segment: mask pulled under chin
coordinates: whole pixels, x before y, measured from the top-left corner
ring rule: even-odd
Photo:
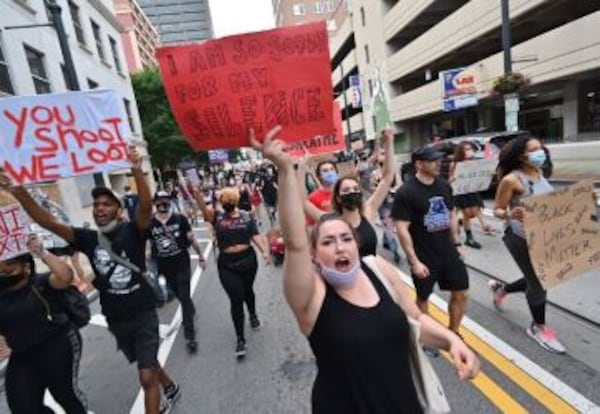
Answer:
[[[119,223],[117,219],[114,219],[110,221],[110,222],[103,226],[99,226],[98,229],[103,233],[110,233],[116,229]]]
[[[343,288],[348,287],[354,284],[357,279],[360,272],[360,260],[357,260],[354,266],[345,272],[336,270],[335,268],[330,268],[323,265],[319,265],[321,277],[330,285],[334,288]]]

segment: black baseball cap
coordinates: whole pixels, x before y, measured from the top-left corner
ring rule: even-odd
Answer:
[[[120,207],[122,207],[122,201],[120,197],[110,188],[102,186],[99,186],[94,188],[91,193],[93,200],[102,195],[105,195],[109,197],[119,204]]]
[[[162,191],[162,190],[156,192],[153,199],[156,203],[158,200],[165,199],[169,200],[170,199],[169,195],[166,191]]]
[[[444,157],[444,153],[438,151],[434,148],[430,147],[422,147],[417,149],[412,153],[411,158],[412,162],[419,161],[435,161],[440,159]]]

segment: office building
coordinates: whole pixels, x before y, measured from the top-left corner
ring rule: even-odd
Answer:
[[[213,37],[213,30],[209,4],[209,0],[138,0],[139,4],[158,32],[161,44],[166,45],[194,42],[205,40]]]

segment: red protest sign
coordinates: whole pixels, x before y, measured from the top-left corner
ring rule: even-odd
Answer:
[[[334,128],[331,133],[323,136],[317,136],[312,138],[294,142],[289,145],[288,150],[289,153],[295,156],[301,156],[307,154],[315,155],[316,154],[337,152],[345,149],[345,140],[342,125],[342,118],[339,104],[337,101],[333,101],[333,112]]]
[[[320,22],[228,37],[197,44],[159,48],[157,52],[165,89],[174,115],[190,146],[198,150],[229,148],[249,146],[247,129],[253,128],[258,138],[275,125],[283,126],[281,138],[289,142],[304,138],[330,134],[333,125],[331,101],[333,95],[327,31],[325,22]]]

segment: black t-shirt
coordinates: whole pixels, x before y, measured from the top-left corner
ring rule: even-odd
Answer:
[[[152,252],[152,256],[158,260],[176,260],[180,258],[185,258],[188,254],[187,248],[191,245],[187,235],[191,231],[191,227],[187,218],[180,214],[174,212],[164,224],[155,217],[152,219],[147,232],[148,238],[151,242]]]
[[[415,251],[420,261],[428,265],[446,263],[459,257],[451,233],[451,212],[453,208],[452,189],[447,181],[439,177],[430,185],[426,185],[413,176],[396,191],[391,214],[395,220],[410,222],[409,231],[412,238]]]
[[[215,218],[214,223],[215,231],[219,248],[222,249],[238,244],[250,244],[251,238],[255,235],[259,234],[258,228],[256,222],[248,212],[243,210],[239,210],[239,217],[231,217],[227,214],[223,213],[219,213]]]
[[[152,289],[143,276],[120,264],[115,263],[105,249],[99,246],[97,231],[74,227],[75,242],[73,244],[76,250],[83,252],[89,259],[95,274],[93,284],[99,291],[102,310],[108,321],[115,320],[129,319],[136,315],[155,307],[154,295]],[[141,269],[145,269],[145,241],[135,222],[120,223],[120,225],[110,236],[114,253],[130,261]]]
[[[47,319],[48,313],[44,304],[32,289],[33,279],[31,279],[27,285],[15,291],[0,291],[0,334],[4,336],[8,345],[14,353],[22,352],[42,343],[58,334],[67,330],[67,326],[54,324]],[[48,274],[35,276],[35,285],[43,287],[48,285]]]

